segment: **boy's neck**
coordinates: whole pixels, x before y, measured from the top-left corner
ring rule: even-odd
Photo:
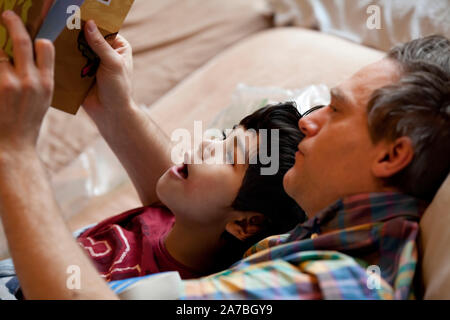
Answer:
[[[214,266],[214,258],[221,246],[220,239],[220,234],[204,228],[197,230],[191,226],[187,227],[180,223],[175,222],[174,226],[169,232],[164,241],[164,245],[171,256],[180,263],[190,268],[199,272],[208,272]]]

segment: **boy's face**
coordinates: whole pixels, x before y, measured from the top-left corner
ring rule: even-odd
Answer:
[[[185,154],[185,164],[180,166],[175,166],[166,171],[157,183],[157,193],[160,200],[176,215],[177,221],[182,221],[187,225],[216,226],[223,229],[231,217],[230,213],[234,211],[231,206],[236,198],[243,181],[249,163],[248,159],[257,154],[258,138],[256,132],[246,131],[241,127],[237,127],[223,140],[205,140],[193,150]],[[196,152],[201,164],[186,164],[187,163],[194,163],[193,158]]]

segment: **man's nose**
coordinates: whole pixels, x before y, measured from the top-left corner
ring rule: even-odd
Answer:
[[[305,136],[306,137],[310,137],[315,135],[319,132],[320,128],[319,122],[314,118],[311,116],[305,116],[307,117],[302,117],[299,121],[299,128]]]

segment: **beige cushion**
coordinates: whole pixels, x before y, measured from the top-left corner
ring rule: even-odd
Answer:
[[[134,80],[135,98],[140,103],[150,105],[181,81],[206,62],[228,47],[252,34],[270,27],[270,20],[266,15],[265,0],[207,0],[137,0],[134,5],[120,33],[129,40],[133,48],[135,69]]]
[[[450,299],[450,199],[450,174],[429,207],[424,214],[420,224],[421,235],[420,238],[420,245],[423,251],[422,262],[422,276],[425,287],[424,299]]]
[[[275,24],[279,26],[293,25],[302,27],[317,28],[323,32],[337,35],[362,44],[386,51],[397,44],[409,41],[419,37],[437,33],[444,35],[450,35],[450,8],[448,0],[359,0],[345,1],[323,0],[268,0],[271,4],[275,14]],[[367,9],[373,5],[379,8],[379,28],[369,28],[367,21],[371,25],[377,21],[373,17],[375,12]]]
[[[149,112],[168,134],[179,127],[192,130],[194,120],[201,120],[205,122],[205,126],[225,107],[229,105],[233,93],[239,83],[258,87],[273,86],[285,88],[302,88],[311,84],[318,84],[322,83],[330,87],[345,79],[365,65],[381,58],[383,53],[336,37],[309,30],[297,28],[278,28],[264,31],[250,37],[227,50],[209,62],[173,89],[156,103]]]

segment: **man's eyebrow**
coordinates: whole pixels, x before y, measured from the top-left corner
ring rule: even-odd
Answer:
[[[333,102],[338,102],[343,105],[348,106],[349,106],[352,104],[350,99],[348,97],[340,88],[335,87],[330,90],[332,101]]]

